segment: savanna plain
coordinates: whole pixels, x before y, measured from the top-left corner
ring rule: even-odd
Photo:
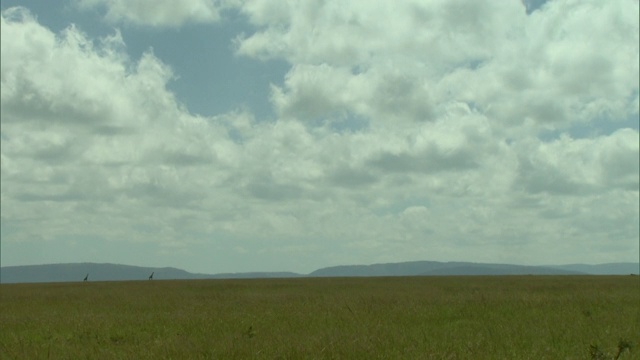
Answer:
[[[506,276],[270,279],[240,280],[207,280],[10,284],[0,285],[0,359],[361,359],[640,359],[640,276]]]

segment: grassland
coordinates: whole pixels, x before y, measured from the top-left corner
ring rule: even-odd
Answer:
[[[640,359],[640,276],[514,276],[507,277],[312,278],[306,279],[160,281],[27,284],[0,284],[0,359],[170,359],[571,359],[614,358],[623,344],[620,359]]]

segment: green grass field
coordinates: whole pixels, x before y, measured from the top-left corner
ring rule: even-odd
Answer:
[[[344,278],[109,282],[0,285],[0,359],[169,359],[562,359],[614,359],[622,347],[619,359],[640,359],[640,276],[510,276],[506,277],[444,277]]]

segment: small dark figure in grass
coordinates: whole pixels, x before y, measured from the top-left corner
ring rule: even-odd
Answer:
[[[246,334],[249,338],[253,338],[255,335],[255,333],[252,327],[253,326],[250,326],[247,331]]]
[[[83,280],[84,282],[88,281],[88,278],[89,274],[87,273]]]
[[[154,272],[152,272],[152,273],[149,277],[148,279],[151,280],[153,279]]]

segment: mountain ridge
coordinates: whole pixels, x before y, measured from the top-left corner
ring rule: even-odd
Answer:
[[[366,277],[389,276],[466,276],[489,275],[619,275],[640,274],[640,263],[576,264],[538,266],[491,263],[420,261],[384,263],[365,265],[343,265],[320,268],[308,274],[301,274],[293,272],[252,272],[205,274],[188,272],[181,269],[170,267],[151,267],[106,263],[77,263],[30,265],[0,267],[0,283],[74,282],[83,280],[88,273],[88,281],[124,281],[147,280],[152,272],[155,280],[220,279],[280,278],[321,277]]]

